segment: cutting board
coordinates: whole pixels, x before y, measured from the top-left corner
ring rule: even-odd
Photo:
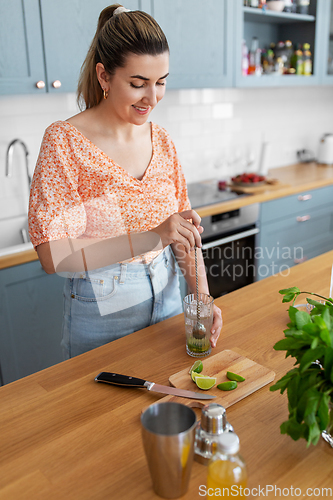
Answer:
[[[257,186],[249,184],[248,186],[238,186],[234,184],[230,184],[230,190],[238,193],[245,194],[258,194],[267,191],[276,190],[284,188],[289,187],[289,184],[284,184],[275,179],[267,179],[266,183]]]
[[[274,380],[275,376],[275,372],[231,350],[225,350],[206,359],[202,360],[203,364],[202,374],[216,377],[217,381],[215,387],[208,391],[202,391],[216,396],[215,399],[203,401],[169,396],[163,398],[158,402],[168,402],[166,401],[180,402],[188,406],[201,408],[206,404],[212,402],[220,404],[226,408],[236,403]],[[200,390],[191,379],[189,373],[190,363],[189,367],[169,377],[170,385],[179,388],[199,392]],[[226,372],[228,371],[242,375],[246,380],[242,382],[238,382],[238,387],[231,391],[222,391],[217,388],[217,384],[227,381]]]

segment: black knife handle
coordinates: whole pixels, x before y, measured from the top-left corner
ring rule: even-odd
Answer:
[[[95,381],[100,382],[127,387],[137,387],[144,388],[145,380],[138,378],[133,377],[114,373],[106,372],[101,372],[95,379]]]

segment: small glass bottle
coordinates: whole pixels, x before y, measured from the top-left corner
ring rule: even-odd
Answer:
[[[310,76],[312,73],[312,55],[310,49],[310,44],[306,43],[303,46],[303,74],[306,76]]]
[[[249,56],[249,62],[248,73],[249,75],[256,74],[256,67],[257,57],[256,55],[259,48],[259,43],[258,38],[254,36],[252,39],[250,51]]]
[[[297,0],[297,13],[301,14],[306,15],[309,13],[309,8],[310,0]]]
[[[249,57],[248,48],[244,39],[242,42],[242,74],[243,76],[247,76],[248,75],[249,65]]]
[[[245,497],[244,490],[247,485],[247,471],[245,462],[239,453],[239,439],[237,435],[231,432],[221,434],[217,443],[217,449],[210,460],[208,466],[207,489],[211,488],[210,492],[215,493],[209,498],[220,498],[224,496],[230,497],[234,496],[241,497]]]

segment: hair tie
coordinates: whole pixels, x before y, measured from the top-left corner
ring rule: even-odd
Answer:
[[[114,10],[113,15],[114,16],[118,15],[125,12],[130,12],[131,10],[126,8],[122,6],[120,6]]]

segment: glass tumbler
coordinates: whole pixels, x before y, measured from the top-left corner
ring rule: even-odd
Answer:
[[[205,327],[205,333],[195,332],[195,327],[197,323],[197,301],[196,294],[189,294],[183,299],[186,342],[186,350],[189,355],[193,357],[204,357],[209,355],[211,351],[210,337],[211,333],[210,332],[213,321],[213,312],[214,298],[207,294],[199,293],[198,297],[199,301],[200,314],[199,323]]]

